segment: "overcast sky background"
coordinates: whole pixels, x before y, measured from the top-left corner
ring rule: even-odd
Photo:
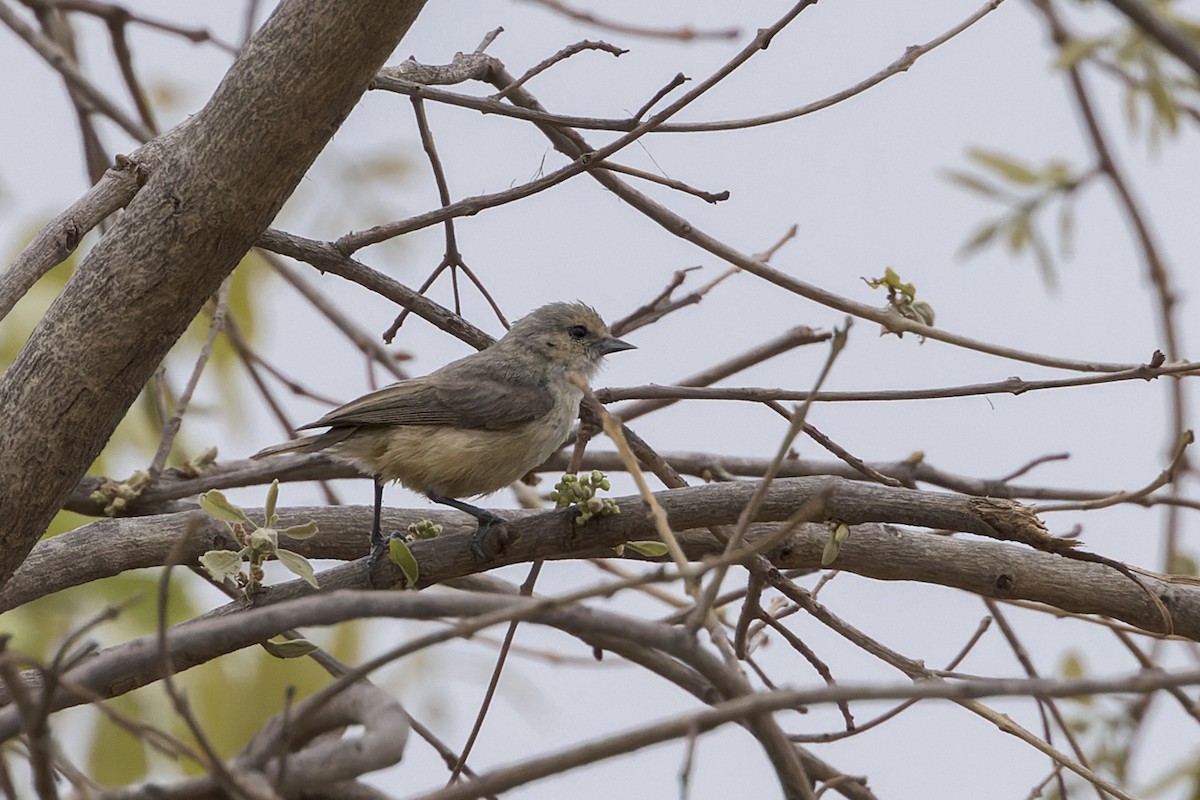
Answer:
[[[1095,183],[1077,197],[1073,259],[1059,263],[1057,291],[1048,291],[1033,261],[993,247],[966,261],[956,255],[975,227],[1002,210],[946,182],[942,170],[969,168],[964,153],[971,145],[1001,150],[1038,165],[1057,157],[1080,169],[1092,162],[1041,19],[1027,2],[1009,0],[975,27],[860,97],[792,122],[723,134],[654,134],[622,152],[617,160],[732,197],[719,205],[634,182],[699,227],[747,253],[765,249],[796,223],[800,233],[771,262],[779,269],[860,302],[883,303],[862,281],[892,266],[936,308],[938,325],[975,338],[1069,358],[1141,363],[1163,345],[1153,316],[1154,302],[1127,228],[1106,186]],[[980,478],[998,477],[1041,455],[1068,451],[1072,458],[1040,467],[1023,482],[1116,490],[1145,485],[1162,469],[1167,448],[1166,385],[1129,383],[1087,389],[937,401],[817,406],[808,419],[850,451],[871,461],[900,460],[919,449],[938,468]],[[625,118],[680,71],[700,82],[787,8],[787,3],[607,2],[594,11],[639,25],[741,30],[738,39],[685,45],[586,28],[529,3],[431,1],[393,58],[443,64],[500,25],[506,30],[488,50],[517,74],[572,41],[601,38],[631,50],[621,57],[584,52],[532,80],[528,87],[551,112]],[[726,267],[631,210],[584,175],[537,196],[458,221],[459,248],[511,319],[551,300],[582,298],[614,320],[651,298],[681,267],[702,266],[687,285],[706,283]],[[676,119],[707,120],[756,115],[807,103],[857,82],[972,14],[978,2],[826,2],[806,11],[765,50]],[[967,796],[1023,797],[1048,771],[1047,760],[959,708],[927,703],[868,733],[816,751],[848,774],[867,774],[880,797]],[[439,203],[407,98],[375,91],[356,109],[283,212],[276,227],[324,240],[433,208]],[[694,700],[611,660],[595,666],[553,666],[521,657],[512,662],[473,759],[476,770],[694,707]],[[8,31],[0,32],[0,142],[0,252],[15,253],[31,231],[86,189],[75,121],[57,76]],[[801,323],[829,330],[843,315],[739,274],[696,305],[628,336],[640,349],[611,357],[597,387],[673,382]],[[1184,139],[1153,147],[1125,124],[1121,91],[1091,75],[1102,117],[1178,282],[1184,355],[1194,338],[1199,152]],[[843,574],[822,592],[823,602],[866,632],[936,668],[953,656],[986,613],[981,602],[951,589],[873,582]],[[1064,375],[912,338],[879,337],[876,325],[859,321],[827,385],[831,389],[897,389]],[[455,199],[517,185],[564,163],[531,125],[428,103],[431,125]],[[261,306],[261,347],[288,375],[343,402],[370,388],[355,351],[281,281],[273,281]],[[460,642],[393,671],[398,696],[457,747],[466,734],[491,668],[493,649]],[[763,456],[773,452],[787,424],[762,407],[696,401],[641,419],[633,427],[657,449]],[[230,63],[228,54],[135,26],[131,41],[140,73],[175,97],[160,115],[164,129],[202,107]],[[512,792],[523,799],[675,796],[683,746],[667,745]],[[752,738],[732,727],[701,738],[690,797],[773,796],[778,786]],[[1123,508],[1046,518],[1057,534],[1081,524],[1088,549],[1150,568],[1160,567],[1161,511]],[[1125,673],[1134,662],[1093,626],[1011,611],[1043,672],[1053,674],[1064,651],[1078,648],[1095,674]],[[248,387],[240,426],[188,418],[189,442],[218,444],[223,458],[241,458],[283,436]],[[356,256],[414,288],[442,258],[442,229],[431,228]],[[806,620],[794,627],[844,681],[902,679]],[[809,389],[827,350],[811,346],[777,358],[725,384]],[[228,42],[240,36],[242,3],[169,4],[130,2],[130,9],[208,27]],[[382,332],[396,314],[391,304],[352,284],[299,267],[369,331]],[[418,355],[408,366],[419,375],[469,351],[466,346],[413,318],[393,346]],[[378,781],[395,797],[438,785],[445,772],[424,745],[413,742],[403,764]],[[124,102],[102,25],[80,27],[87,70]],[[1019,668],[994,630],[962,666],[971,673],[1018,676]],[[1143,780],[1193,751],[1195,735],[1146,746],[1136,775]],[[589,565],[551,564],[538,585],[546,594],[601,579]],[[588,659],[579,643],[525,626],[517,641]],[[784,723],[788,730],[836,730],[837,714],[818,709]],[[465,316],[498,336],[502,331],[479,296],[464,291]],[[1081,30],[1106,31],[1118,24],[1102,7],[1071,18]],[[1032,703],[999,701],[993,705],[1038,730]],[[327,409],[317,402],[288,398],[297,422],[315,419]],[[344,502],[369,503],[366,480],[338,485]],[[322,502],[312,487],[288,486],[287,504]],[[399,158],[406,171],[363,179],[375,162]],[[136,144],[102,123],[110,150],[128,153]],[[797,662],[775,641],[762,658],[778,666]],[[201,384],[198,407],[221,405],[210,382]],[[381,649],[413,626],[379,627]],[[1195,556],[1195,521],[1184,516],[1184,549]],[[820,680],[806,670],[777,677],[804,687]],[[621,606],[660,616],[662,607],[625,598]],[[387,502],[420,506],[424,501],[394,489]],[[443,278],[430,296],[450,305],[449,283]],[[825,458],[816,444],[801,441],[803,457]],[[191,365],[177,362],[172,374],[181,383]],[[234,498],[258,506],[261,489]],[[585,131],[595,147],[612,137]],[[500,573],[520,582],[523,566]],[[487,502],[512,505],[504,493]]]

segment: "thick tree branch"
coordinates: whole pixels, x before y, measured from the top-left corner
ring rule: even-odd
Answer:
[[[864,522],[881,521],[994,536],[997,532],[976,511],[971,498],[894,488],[833,478],[775,479],[757,518],[761,523],[783,521],[812,498],[824,493],[828,515],[854,525],[835,562],[838,569],[878,579],[919,581],[963,589],[983,596],[1009,600],[1031,600],[1071,612],[1109,616],[1154,632],[1162,627],[1161,615],[1140,588],[1110,568],[996,542],[928,535]],[[190,531],[179,557],[190,564],[205,550],[230,547],[224,526],[197,512],[162,516],[98,521],[41,543],[0,595],[0,611],[46,594],[130,569],[164,564],[173,546]],[[541,513],[498,511],[512,522],[515,539],[495,566],[539,559],[612,555],[611,548],[627,541],[654,539],[654,524],[639,498],[620,498],[622,514],[595,519],[582,529],[572,527],[570,509]],[[320,574],[321,589],[370,587],[365,558],[371,509],[364,507],[286,509],[281,526],[316,520],[322,532],[312,539],[287,545],[310,558],[359,559]],[[689,560],[721,553],[724,546],[702,527],[734,523],[756,485],[750,481],[707,485],[656,493],[676,532],[686,532],[681,541]],[[479,569],[466,544],[475,523],[461,515],[427,509],[387,510],[384,517],[385,530],[404,530],[409,523],[430,518],[446,526],[441,537],[412,544],[421,569],[420,587],[474,574]],[[828,525],[803,525],[765,554],[778,569],[820,568],[823,549],[831,534]],[[1146,576],[1141,579],[1172,611],[1176,634],[1200,641],[1200,587]],[[267,588],[256,602],[270,603],[310,591],[299,582]],[[775,529],[771,525],[752,526],[749,543],[760,542]],[[385,564],[385,576],[395,581],[402,579],[397,568]]]
[[[420,0],[370,0],[350,6],[328,0],[286,0],[245,47],[205,108],[178,129],[179,140],[115,225],[91,251],[0,382],[0,515],[5,521],[0,540],[0,580],[7,579],[29,551],[176,339],[269,223],[405,33],[423,4]]]

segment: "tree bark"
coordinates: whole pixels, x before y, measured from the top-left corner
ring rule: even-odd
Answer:
[[[286,0],[246,46],[204,109],[174,131],[150,177],[119,220],[87,256],[0,382],[0,581],[6,581],[28,553],[172,345],[274,217],[415,19],[425,0],[366,0],[349,4],[328,0]]]

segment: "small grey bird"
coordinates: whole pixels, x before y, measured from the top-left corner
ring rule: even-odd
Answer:
[[[572,372],[592,378],[605,355],[635,347],[613,336],[597,312],[583,303],[556,302],[540,307],[514,324],[506,335],[488,348],[455,361],[425,376],[406,380],[367,394],[340,407],[300,429],[330,427],[327,432],[268,447],[251,457],[256,458],[290,452],[325,451],[375,477],[374,520],[371,536],[373,558],[381,555],[384,545],[380,524],[383,484],[395,480],[434,501],[473,515],[479,524],[472,542],[472,551],[481,562],[488,558],[483,545],[492,527],[503,522],[497,515],[454,498],[488,495],[514,482],[545,461],[566,439],[577,416],[581,393],[568,377]]]

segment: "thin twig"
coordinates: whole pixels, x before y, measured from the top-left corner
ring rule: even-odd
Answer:
[[[187,383],[176,401],[174,411],[164,424],[159,445],[148,469],[150,479],[154,480],[161,474],[180,428],[194,392],[207,365],[218,335],[223,330],[227,313],[231,278],[226,277],[213,300],[214,306],[207,334]]]
[[[672,80],[659,90],[636,111],[632,117],[634,121],[642,119],[647,112],[670,92],[682,85],[690,79],[682,73],[677,73]]]
[[[607,160],[603,160],[594,164],[592,169],[603,169],[627,175],[658,184],[699,198],[711,204],[715,204],[729,199],[730,193],[727,189],[720,192],[710,192],[693,187],[681,181],[652,173],[647,171],[623,165]]]
[[[446,269],[450,270],[454,293],[455,313],[461,316],[461,302],[458,290],[457,272],[460,268],[487,301],[503,326],[508,329],[510,325],[492,295],[465,262],[458,248],[453,219],[446,219],[444,223],[445,251],[441,261],[418,290],[416,294],[423,295]],[[449,206],[451,201],[447,178],[436,147],[421,98],[413,96],[412,103],[423,148],[430,162],[439,194],[439,199],[443,207]],[[383,335],[384,341],[390,343],[410,312],[411,308],[406,305]]]
[[[30,26],[4,3],[0,3],[0,21],[24,41],[54,69],[59,72],[67,83],[87,99],[95,109],[109,118],[137,141],[144,142],[153,138],[154,133],[139,121],[131,117],[88,79],[61,48],[47,37]]]
[[[814,113],[842,102],[908,70],[918,59],[961,33],[999,6],[1003,0],[991,0],[957,27],[925,44],[907,48],[904,54],[876,73],[851,87],[817,101],[789,110],[749,118],[704,122],[688,122],[666,123],[655,128],[658,133],[676,133],[730,131],[778,123]],[[409,82],[398,76],[382,74],[374,81],[372,88],[409,94],[418,93],[427,99],[492,114],[502,115],[548,125],[588,130],[631,131],[639,124],[636,118],[610,119],[551,114],[543,109],[515,107],[484,98],[435,89]]]
[[[574,20],[619,33],[659,39],[666,39],[689,42],[699,39],[715,39],[719,40],[736,38],[739,34],[738,28],[729,28],[709,30],[697,30],[689,26],[671,29],[660,29],[603,19],[592,13],[572,8],[559,0],[529,0]]]
[[[492,95],[492,100],[501,100],[509,93],[525,84],[529,80],[557,63],[586,50],[602,50],[618,57],[629,51],[603,41],[595,41],[585,40],[567,46],[540,62],[510,84]]]

